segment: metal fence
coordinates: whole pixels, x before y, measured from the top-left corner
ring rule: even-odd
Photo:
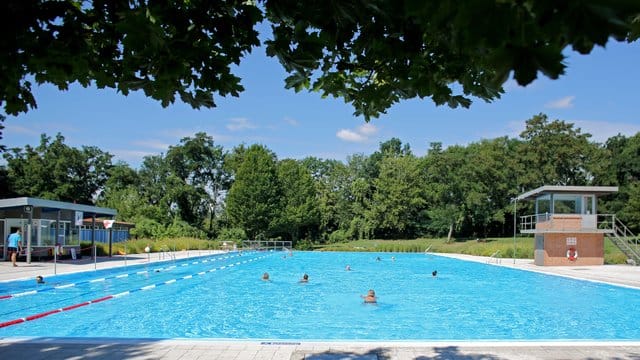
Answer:
[[[292,241],[268,240],[245,240],[242,244],[244,248],[248,248],[254,250],[281,250],[286,251],[292,249]]]

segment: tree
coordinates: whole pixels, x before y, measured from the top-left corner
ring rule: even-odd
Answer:
[[[632,1],[603,2],[578,0],[558,2],[526,1],[481,1],[467,2],[454,0],[401,2],[395,1],[354,1],[339,2],[278,2],[272,6],[267,1],[267,17],[273,24],[274,39],[267,41],[267,53],[276,56],[291,75],[286,80],[287,87],[297,89],[309,88],[329,96],[342,98],[354,106],[356,115],[377,116],[399,100],[430,97],[437,105],[468,107],[471,103],[469,95],[488,101],[499,97],[503,90],[502,85],[512,72],[519,85],[527,85],[537,78],[538,71],[554,80],[564,73],[563,51],[568,46],[583,54],[590,53],[595,45],[604,46],[611,36],[619,40],[635,38],[640,31],[640,3]],[[453,84],[460,84],[461,90],[455,94]]]
[[[231,73],[230,65],[239,63],[243,55],[259,44],[258,34],[253,28],[262,18],[259,8],[250,2],[233,0],[219,1],[201,1],[133,2],[126,0],[104,1],[88,1],[72,0],[60,1],[31,0],[2,2],[0,11],[3,15],[3,35],[0,45],[1,82],[0,101],[7,113],[16,115],[36,106],[31,90],[31,82],[52,84],[65,91],[70,83],[77,82],[86,87],[93,83],[99,88],[115,88],[126,96],[130,91],[143,90],[146,96],[159,100],[164,107],[174,102],[176,97],[196,108],[215,106],[213,94],[237,96],[242,89],[239,78]]]
[[[589,54],[595,45],[604,46],[611,37],[618,41],[635,40],[640,32],[640,3],[634,0],[603,1],[595,0],[541,1],[532,0],[466,1],[449,0],[433,1],[356,0],[303,2],[299,1],[233,0],[149,1],[9,0],[0,3],[2,34],[0,41],[0,103],[8,114],[15,115],[37,106],[31,90],[32,83],[50,83],[63,90],[76,81],[86,87],[93,83],[99,88],[114,88],[125,95],[138,89],[167,106],[178,98],[196,108],[215,106],[214,94],[238,96],[243,89],[239,78],[231,72],[231,65],[240,63],[244,55],[260,44],[256,25],[266,18],[271,24],[273,37],[265,42],[267,54],[278,59],[289,74],[285,87],[297,90],[307,89],[343,99],[354,106],[356,116],[375,117],[400,100],[430,97],[436,104],[469,107],[472,96],[488,101],[499,97],[511,72],[520,85],[530,84],[540,72],[554,80],[564,73],[563,52],[569,46],[583,54]]]
[[[373,194],[375,189],[374,180],[379,176],[380,168],[380,162],[383,156],[380,152],[376,152],[369,156],[362,154],[355,154],[347,157],[347,161],[346,186],[338,192],[345,202],[345,209],[348,216],[348,231],[346,235],[350,238],[357,239],[367,239],[374,235],[375,225],[369,222],[367,216],[367,212],[370,208]]]
[[[139,191],[140,180],[137,172],[126,164],[122,162],[117,162],[108,172],[108,177],[103,190],[99,195],[96,205],[117,209],[118,220],[134,222],[141,214],[146,205],[144,200]]]
[[[174,216],[172,209],[173,200],[170,195],[171,184],[170,179],[171,175],[169,167],[164,157],[161,153],[161,155],[146,156],[143,160],[140,170],[138,172],[140,179],[139,191],[141,196],[145,199],[147,206],[140,210],[143,216],[156,222],[165,225],[169,224],[172,220]]]
[[[636,233],[640,230],[640,186],[638,186],[638,180],[640,180],[640,132],[629,138],[619,134],[608,139],[603,146],[608,156],[603,162],[599,176],[596,177],[600,183],[613,185],[616,184],[619,186],[619,192],[613,196],[605,198],[602,202],[601,211],[618,214],[620,219]]]
[[[574,124],[569,123],[559,120],[549,121],[545,114],[538,114],[526,122],[526,129],[520,134],[523,144],[519,148],[520,152],[518,156],[522,164],[521,184],[526,188],[532,189],[544,185],[589,185],[594,177],[593,164],[598,150],[597,146],[589,142],[590,134],[581,132],[581,128],[574,128]]]
[[[279,182],[277,171],[277,160],[275,154],[263,146],[255,144],[247,148],[243,155],[243,160],[238,168],[232,185],[226,198],[226,211],[233,224],[242,228],[250,239],[255,239],[260,236],[269,236],[274,230],[274,220],[280,218],[280,210],[282,203],[282,189]]]
[[[172,172],[178,179],[180,186],[172,191],[176,194],[175,200],[181,219],[193,226],[201,226],[208,213],[209,232],[212,233],[214,221],[219,207],[219,200],[221,193],[229,188],[230,182],[230,174],[225,170],[224,162],[226,154],[221,146],[215,145],[212,137],[200,132],[192,138],[188,137],[182,138],[179,145],[170,147],[166,160]]]
[[[622,208],[620,211],[619,215],[622,221],[637,235],[640,231],[640,183],[635,182],[626,186],[621,189],[622,194],[622,198],[626,199]]]
[[[375,234],[385,238],[411,238],[417,236],[420,224],[426,220],[425,207],[425,187],[418,161],[415,157],[407,155],[398,157],[388,156],[381,161],[379,177],[374,180],[375,190],[371,203],[371,208],[367,213],[368,222],[375,224]]]
[[[2,140],[2,131],[4,128],[3,122],[6,120],[6,116],[0,114],[0,140]],[[0,145],[0,153],[6,151],[6,146],[1,144]]]
[[[471,143],[466,147],[467,161],[465,165],[461,170],[461,178],[464,182],[465,208],[467,221],[470,227],[470,232],[477,236],[486,236],[490,233],[506,235],[513,232],[513,228],[509,226],[509,232],[504,228],[504,224],[512,224],[512,221],[505,221],[513,216],[513,206],[510,200],[518,194],[518,168],[517,159],[514,155],[521,142],[515,139],[509,139],[505,136],[490,140],[482,140],[476,143]]]
[[[108,192],[110,190],[119,190],[131,186],[137,187],[140,183],[140,179],[138,173],[127,164],[121,161],[119,161],[111,167],[108,171],[108,177],[105,183],[104,192]]]
[[[286,159],[278,162],[278,179],[282,188],[282,205],[281,214],[278,220],[278,227],[280,231],[288,235],[295,245],[300,236],[305,234],[304,231],[311,232],[315,232],[320,222],[320,216],[318,202],[313,180],[309,171],[301,164],[297,160]]]
[[[351,221],[354,217],[353,212],[353,199],[351,195],[351,188],[353,181],[348,167],[339,161],[331,159],[324,160],[313,157],[304,158],[302,163],[310,172],[314,181],[320,209],[320,231],[323,239],[329,238],[333,233],[339,231],[345,234],[349,226]]]
[[[619,134],[610,138],[605,142],[604,146],[610,155],[609,168],[605,169],[606,173],[613,175],[617,184],[622,186],[636,182],[640,180],[640,132],[629,138]]]
[[[95,196],[102,190],[107,178],[107,173],[111,166],[112,155],[92,146],[84,146],[80,149],[70,147],[64,144],[64,137],[58,133],[53,141],[50,137],[42,133],[40,144],[35,148],[28,145],[23,149],[15,148],[3,154],[8,166],[8,177],[10,186],[13,192],[22,196],[27,196],[85,204],[93,204]]]
[[[441,143],[432,143],[423,162],[426,186],[425,186],[429,220],[427,227],[434,233],[438,235],[447,234],[447,241],[451,241],[454,231],[461,229],[465,216],[465,209],[464,180],[460,171],[466,164],[466,153],[464,148],[460,146],[452,146],[443,151]]]

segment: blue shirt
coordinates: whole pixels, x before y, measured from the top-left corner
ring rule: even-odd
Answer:
[[[18,244],[21,240],[21,235],[17,233],[11,233],[8,239],[8,247],[18,248]]]

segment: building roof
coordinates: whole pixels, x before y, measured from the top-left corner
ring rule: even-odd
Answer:
[[[516,200],[530,200],[546,194],[565,194],[588,195],[593,195],[600,196],[618,192],[618,186],[558,186],[546,185],[541,187],[540,187],[522,194],[517,197]]]
[[[113,217],[118,213],[115,209],[99,207],[88,205],[78,204],[59,201],[25,197],[21,197],[19,198],[0,199],[0,209],[18,208],[25,206],[31,206],[39,208],[45,208],[59,210],[81,211],[87,214],[91,214],[97,216],[108,216]]]

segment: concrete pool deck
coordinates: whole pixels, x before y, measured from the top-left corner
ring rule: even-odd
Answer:
[[[458,359],[462,360],[555,359],[588,360],[595,359],[640,359],[640,341],[590,342],[544,341],[521,342],[501,341],[496,342],[478,341],[416,342],[362,342],[268,341],[184,340],[141,340],[78,338],[0,338],[0,353],[3,359],[30,359],[34,360],[85,359],[113,360],[120,359],[168,359],[193,360],[197,359],[250,360],[280,360],[395,359],[399,360]],[[567,277],[615,284],[630,287],[640,288],[640,266],[618,265],[568,267],[540,267],[533,265],[532,260],[495,259],[455,254],[436,254],[467,260]],[[36,275],[49,276],[57,274],[108,268],[129,265],[161,261],[163,256],[157,254],[145,255],[115,256],[111,258],[100,258],[95,262],[88,258],[57,263],[47,262],[18,263],[19,267],[13,267],[10,262],[0,262],[0,281],[23,279],[34,279]],[[210,254],[205,251],[175,252],[176,260]]]

